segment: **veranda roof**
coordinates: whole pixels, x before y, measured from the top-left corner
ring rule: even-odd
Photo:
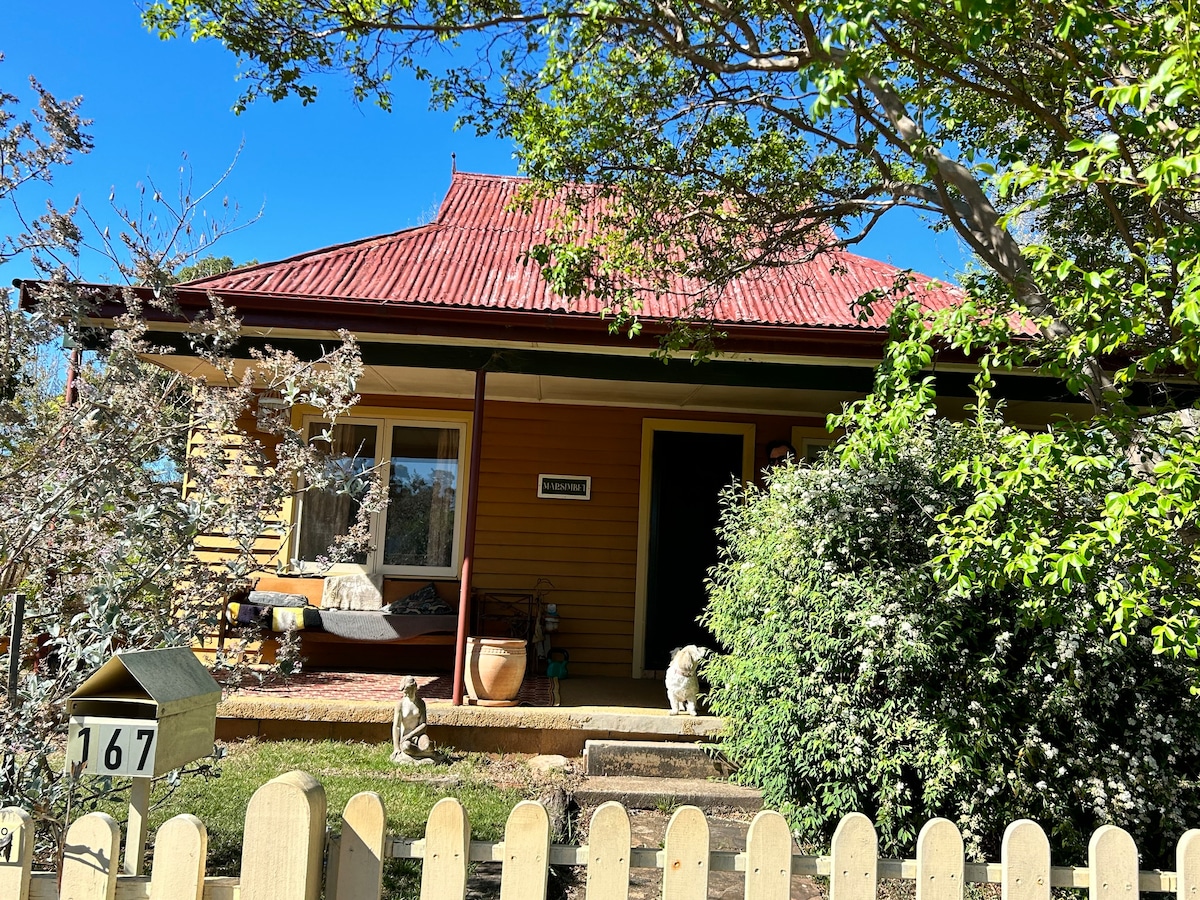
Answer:
[[[592,296],[572,300],[556,295],[535,264],[524,259],[530,249],[543,241],[564,206],[560,199],[535,199],[528,214],[512,207],[524,178],[456,173],[435,221],[430,224],[303,253],[290,258],[188,282],[185,287],[244,297],[253,295],[318,299],[334,315],[340,305],[362,311],[364,305],[383,310],[454,308],[596,317],[603,303]],[[809,261],[764,269],[738,278],[721,291],[711,313],[716,324],[810,327],[877,331],[885,325],[892,304],[880,301],[869,318],[860,321],[851,303],[869,290],[890,288],[899,268],[841,250],[830,250]],[[642,318],[667,319],[684,314],[700,285],[676,277],[666,293],[645,296]],[[911,287],[928,309],[942,308],[962,298],[959,290],[917,274]],[[579,221],[585,234],[596,229],[597,215],[585,208]]]

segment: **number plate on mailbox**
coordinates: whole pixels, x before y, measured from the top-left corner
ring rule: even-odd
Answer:
[[[124,719],[90,716],[72,716],[69,720],[67,755],[67,771],[80,762],[84,763],[81,774],[101,776],[153,777],[159,724],[156,720],[136,719]]]

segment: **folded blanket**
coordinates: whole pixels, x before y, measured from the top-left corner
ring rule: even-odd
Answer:
[[[320,611],[314,606],[296,607],[270,607],[242,602],[229,602],[226,609],[226,617],[231,624],[246,625],[277,632],[283,632],[291,630],[321,630]]]
[[[456,631],[458,619],[456,615],[386,615],[379,612],[326,610],[322,608],[319,613],[322,627],[326,632],[350,639],[368,642],[379,641],[402,640],[424,634]]]
[[[309,605],[307,597],[300,594],[294,594],[276,591],[250,591],[247,598],[247,602],[261,606],[299,608]]]

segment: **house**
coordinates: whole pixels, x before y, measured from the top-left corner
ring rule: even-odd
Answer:
[[[489,629],[519,620],[537,599],[556,604],[559,624],[551,645],[567,651],[572,674],[637,677],[666,668],[670,648],[706,638],[695,620],[704,603],[703,574],[716,559],[718,494],[731,480],[759,478],[769,441],[788,440],[806,456],[829,442],[824,417],[868,391],[885,339],[886,304],[862,322],[850,302],[870,289],[890,287],[896,268],[842,251],[735,281],[714,307],[715,322],[725,334],[719,358],[701,365],[652,358],[661,327],[682,308],[671,298],[651,300],[641,314],[646,328],[635,338],[612,334],[593,299],[573,304],[554,294],[524,253],[543,238],[555,202],[538,201],[527,215],[509,207],[522,179],[456,173],[435,222],[190,282],[179,289],[184,311],[207,308],[207,291],[218,293],[242,317],[246,346],[269,344],[311,357],[343,327],[357,335],[366,368],[360,405],[333,433],[338,447],[391,463],[389,508],[374,521],[374,546],[355,566],[407,586],[431,581],[476,603],[472,627]],[[309,495],[297,505],[292,543],[277,550],[284,559],[310,560],[351,513],[348,498]],[[1053,381],[1016,376],[1001,380],[1011,417],[1030,426],[1044,422],[1068,400]],[[413,667],[413,646],[345,645],[326,664],[401,669]],[[969,398],[968,360],[939,361],[939,393],[948,398]],[[204,369],[180,341],[179,352],[158,357],[160,364],[192,373]],[[935,307],[956,301],[955,290],[918,281],[924,302]],[[170,343],[172,326],[165,322],[155,340]],[[449,639],[431,649],[449,660]],[[296,409],[307,429],[321,426]]]

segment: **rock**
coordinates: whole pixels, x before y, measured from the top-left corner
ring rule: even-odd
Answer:
[[[555,754],[534,756],[527,761],[527,765],[536,772],[547,773],[558,771],[569,771],[572,767],[572,762],[564,756]]]
[[[549,820],[552,843],[562,843],[568,841],[570,832],[570,797],[562,787],[554,787],[540,797],[539,801],[546,811]]]

